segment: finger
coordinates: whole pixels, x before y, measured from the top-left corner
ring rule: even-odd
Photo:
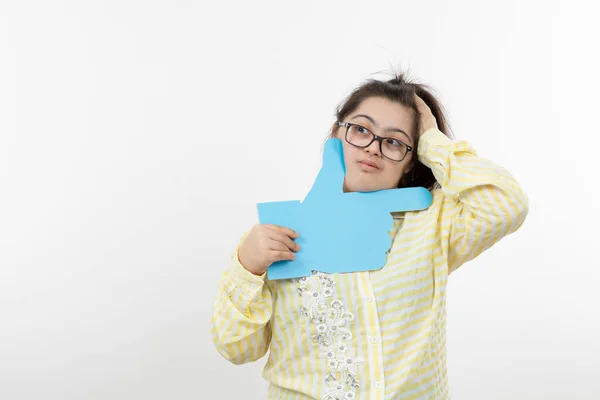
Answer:
[[[295,251],[299,250],[299,245],[293,241],[286,235],[282,233],[276,231],[272,231],[270,234],[270,239],[271,239],[281,244],[286,247],[284,250],[290,249],[289,250]]]
[[[427,112],[425,111],[430,111],[430,107],[427,104],[422,98],[415,94],[415,98],[416,106],[419,112],[422,113]]]
[[[375,209],[387,212],[397,212],[421,210],[428,208],[432,201],[432,196],[430,191],[423,187],[412,187],[408,188],[390,189],[371,192],[359,193],[354,192],[343,194],[350,200],[360,207],[366,207],[366,209]]]
[[[299,234],[295,231],[293,229],[278,225],[274,224],[265,225],[271,230],[281,232],[287,236],[293,238],[298,238]]]
[[[286,245],[278,241],[274,240],[270,240],[268,243],[268,249],[271,251],[278,251],[289,252],[290,250]]]
[[[295,258],[295,254],[291,252],[287,251],[273,251],[269,253],[270,259],[270,261],[273,262],[285,260],[294,260]]]
[[[303,203],[319,202],[329,194],[339,194],[343,193],[343,183],[346,171],[343,156],[343,149],[341,140],[337,138],[329,138],[325,144],[324,149],[323,161],[322,166],[312,187],[305,199]]]

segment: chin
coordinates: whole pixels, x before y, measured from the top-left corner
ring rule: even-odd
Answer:
[[[385,188],[381,184],[377,184],[376,182],[348,182],[345,186],[347,192],[370,192],[380,190]]]

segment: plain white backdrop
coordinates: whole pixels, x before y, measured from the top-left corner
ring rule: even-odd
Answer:
[[[209,323],[218,279],[242,233],[257,221],[256,202],[304,198],[320,168],[322,145],[337,104],[357,85],[367,78],[385,78],[395,68],[408,68],[412,77],[435,88],[447,108],[455,136],[470,141],[480,154],[510,169],[530,196],[530,215],[521,229],[451,276],[448,293],[448,345],[450,390],[454,399],[600,399],[600,265],[598,235],[600,223],[598,93],[600,89],[596,11],[578,1],[302,1],[209,2],[195,1],[2,1],[0,11],[0,400],[265,399],[267,386],[260,375],[265,360],[237,367],[220,358],[210,340]]]

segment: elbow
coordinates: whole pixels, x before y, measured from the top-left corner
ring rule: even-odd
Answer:
[[[241,339],[227,336],[223,337],[218,334],[217,330],[213,329],[212,334],[212,341],[218,353],[226,360],[235,365],[241,365],[256,361],[262,358],[267,352],[269,342],[261,342],[262,337],[249,337]]]
[[[218,353],[226,360],[231,363],[235,365],[242,365],[247,363],[251,360],[249,360],[241,356],[241,354],[236,354],[233,352],[228,350],[226,346],[217,346],[219,345],[215,346]]]
[[[243,360],[240,356],[239,351],[236,355],[236,348],[235,343],[230,342],[224,337],[220,333],[218,328],[214,324],[211,329],[212,341],[214,346],[218,353],[226,360],[236,365],[244,364]]]
[[[513,205],[512,225],[513,227],[512,231],[514,232],[522,226],[527,217],[529,213],[529,199],[527,195],[521,190],[520,190],[512,203]]]
[[[214,339],[213,336],[213,344],[218,353],[226,360],[231,363],[235,365],[240,365],[244,364],[248,361],[238,352],[236,352],[235,345],[231,344],[224,343]]]
[[[529,211],[529,203],[530,205],[529,199],[526,193],[522,191],[521,192],[521,201],[519,202],[519,206],[518,210],[519,216],[521,223],[525,220],[528,215]]]
[[[241,352],[236,349],[235,345],[230,347],[226,346],[216,346],[218,353],[226,360],[235,365],[242,365],[259,360],[266,354],[266,351],[250,351],[252,352],[244,351]]]

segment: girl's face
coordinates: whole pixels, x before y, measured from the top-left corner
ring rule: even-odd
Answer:
[[[410,172],[411,161],[416,157],[414,123],[415,114],[413,110],[398,103],[379,97],[372,97],[364,100],[355,111],[348,115],[342,122],[360,125],[349,128],[348,136],[346,127],[338,127],[334,136],[342,140],[346,173],[344,184],[344,192],[367,192],[385,189],[397,188],[403,175]],[[374,137],[367,131],[386,138],[381,147],[379,142],[375,140],[368,147],[360,148],[352,144],[365,145]],[[396,159],[402,158],[402,154],[406,154],[401,161],[393,161],[383,155]],[[406,145],[410,146],[414,150],[406,152]]]

